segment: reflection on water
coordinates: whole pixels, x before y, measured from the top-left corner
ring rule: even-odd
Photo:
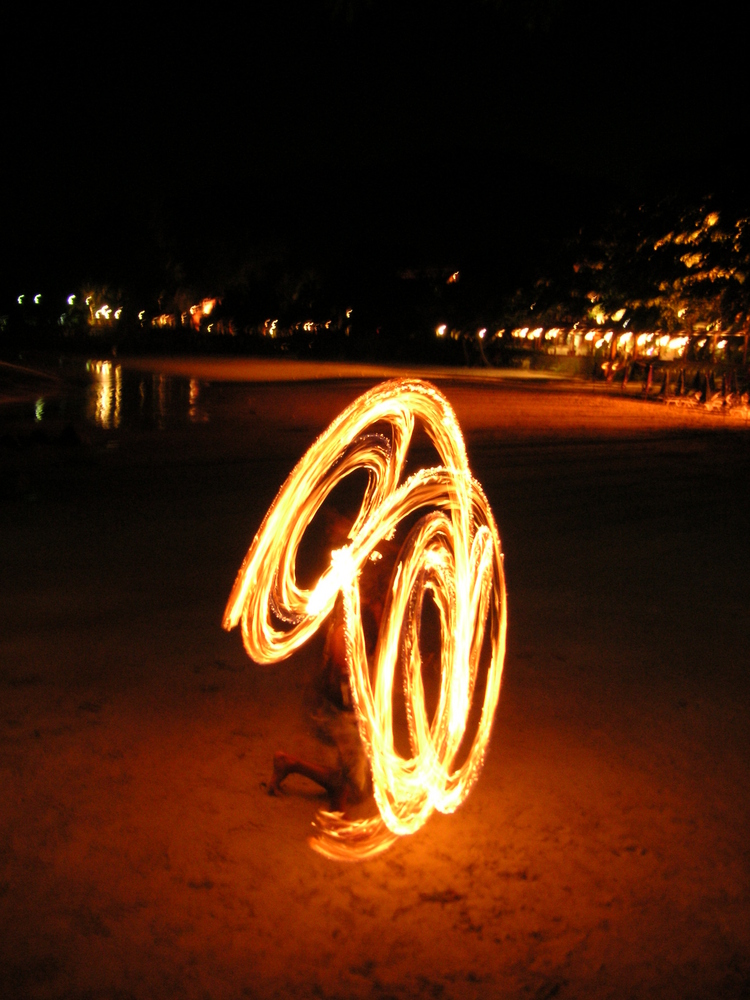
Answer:
[[[153,410],[157,425],[159,429],[163,429],[167,412],[169,395],[168,388],[169,388],[166,376],[153,374],[152,379],[154,390],[152,397],[154,404]]]
[[[109,361],[92,361],[87,363],[87,371],[95,377],[90,388],[89,403],[87,410],[87,415],[92,422],[105,429],[119,428],[121,420],[122,408],[122,368],[120,364],[114,365]]]
[[[186,424],[204,424],[210,421],[210,413],[223,402],[225,389],[201,380],[131,371],[115,360],[88,360],[61,384],[66,386],[61,392],[59,382],[53,394],[20,405],[19,409],[37,424],[60,422],[86,423],[109,432],[127,429],[160,430]],[[85,377],[82,385],[81,374]]]
[[[189,388],[189,407],[188,414],[189,418],[192,423],[201,423],[208,422],[209,418],[207,411],[199,404],[200,394],[201,388],[198,379],[190,379]]]
[[[199,423],[209,422],[209,414],[204,404],[206,386],[196,379],[187,380],[155,373],[151,375],[124,372],[121,364],[106,360],[87,362],[86,369],[92,380],[88,390],[87,420],[106,430],[121,428],[123,421],[129,426],[148,426],[163,430],[169,424],[182,422]]]

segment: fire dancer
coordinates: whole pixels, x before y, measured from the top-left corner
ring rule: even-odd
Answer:
[[[311,846],[329,858],[363,858],[383,852],[399,836],[417,831],[434,811],[453,812],[470,790],[481,769],[500,689],[507,623],[503,559],[495,520],[480,484],[471,476],[463,437],[451,404],[434,386],[415,378],[402,378],[375,387],[352,402],[313,443],[284,483],[247,552],[227,603],[222,625],[229,630],[242,622],[243,646],[256,663],[274,663],[288,656],[325,626],[331,632],[325,666],[336,666],[338,620],[334,612],[338,591],[346,594],[357,580],[353,610],[369,603],[364,578],[387,560],[378,558],[384,541],[404,532],[397,571],[390,576],[375,657],[380,660],[380,640],[384,641],[382,669],[376,677],[368,664],[361,609],[350,627],[346,598],[346,664],[356,702],[358,730],[364,733],[377,811],[364,817],[320,810]],[[351,520],[346,546],[332,549],[312,591],[297,583],[297,564],[310,582],[316,575],[300,544],[330,493],[358,469],[366,470],[369,481],[356,517]],[[305,770],[328,789],[334,805],[344,805],[357,783],[341,737],[337,765],[332,771],[306,765]],[[485,638],[489,639],[489,658],[478,724],[461,766],[453,767],[464,740]],[[402,481],[416,420],[423,426],[442,464],[413,471]],[[439,645],[439,656],[426,665],[422,653],[423,613]],[[270,790],[276,791],[294,767],[301,772],[301,762],[279,756]],[[424,667],[439,664],[436,702],[423,682]],[[403,675],[403,697],[393,702],[395,673]],[[341,704],[349,700],[338,681]],[[405,754],[395,752],[397,739]]]
[[[340,594],[332,613],[322,657],[322,668],[316,680],[317,705],[312,717],[318,735],[323,742],[336,747],[338,764],[331,766],[306,761],[281,751],[274,753],[272,775],[267,787],[268,794],[277,796],[281,791],[281,785],[289,774],[299,774],[322,786],[329,798],[331,811],[341,812],[366,800],[372,791],[369,763],[360,738],[349,682],[344,624],[343,601]],[[374,653],[383,608],[381,595],[383,591],[385,566],[371,564],[360,579],[361,610],[368,660]],[[345,540],[348,527],[342,531],[342,518],[334,514],[329,518],[326,535],[335,545]]]
[[[348,805],[358,804],[370,795],[371,789],[369,766],[360,738],[350,689],[346,659],[342,601],[340,596],[334,610],[325,643],[321,675],[318,679],[319,703],[312,717],[321,740],[336,747],[338,760],[335,767],[305,761],[281,751],[275,752],[273,760],[273,773],[268,786],[268,794],[279,794],[282,783],[289,774],[300,774],[320,785],[329,796],[331,810],[343,812]],[[368,652],[374,647],[377,628],[371,607],[363,606],[363,615]],[[367,627],[368,617],[372,625]]]

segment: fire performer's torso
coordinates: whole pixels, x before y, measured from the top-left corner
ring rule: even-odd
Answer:
[[[323,655],[320,702],[313,716],[320,736],[323,741],[336,747],[344,780],[348,788],[350,802],[360,801],[370,795],[371,787],[369,764],[360,737],[350,689],[346,654],[342,604],[340,599],[336,605],[327,634]],[[368,656],[374,651],[377,639],[378,623],[375,610],[367,603],[361,608]]]

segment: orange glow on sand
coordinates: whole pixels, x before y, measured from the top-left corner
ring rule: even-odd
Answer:
[[[341,813],[319,811],[312,847],[329,858],[354,860],[370,857],[386,849],[399,836],[417,831],[435,810],[450,814],[463,801],[481,771],[499,695],[506,639],[506,594],[500,541],[492,512],[480,486],[470,473],[463,437],[451,405],[433,385],[417,379],[396,379],[377,386],[356,400],[331,423],[297,464],[271,506],[245,558],[228,601],[223,624],[227,630],[241,622],[244,645],[250,657],[259,664],[281,661],[315,634],[331,612],[339,592],[343,594],[347,666],[361,738],[370,763],[378,817],[350,820]],[[331,562],[310,592],[297,587],[296,555],[306,529],[332,489],[358,467],[369,471],[368,487],[345,546],[331,553]],[[400,551],[386,598],[377,646],[371,664],[367,660],[360,610],[359,573],[381,543],[392,537],[404,516],[429,508],[411,530]],[[441,686],[434,718],[426,716],[419,637],[423,598],[429,590],[441,617]],[[491,650],[479,723],[466,759],[454,770],[454,763],[465,736],[489,614]],[[421,421],[443,464],[416,472],[400,483],[416,417]],[[403,667],[411,756],[403,758],[395,749],[393,727],[393,681],[399,662]],[[391,436],[370,430],[387,423]]]

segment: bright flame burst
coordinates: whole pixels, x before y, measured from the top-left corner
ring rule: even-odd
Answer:
[[[360,735],[370,762],[379,816],[349,821],[341,813],[319,812],[312,847],[332,859],[362,859],[386,849],[399,836],[419,830],[434,810],[449,814],[458,807],[476,780],[484,760],[500,688],[506,636],[506,594],[500,541],[491,509],[479,483],[470,474],[462,433],[450,404],[431,384],[416,379],[395,379],[366,392],[334,420],[297,464],[275,499],[243,562],[225,611],[224,627],[229,630],[241,621],[244,646],[256,663],[273,663],[288,656],[316,633],[332,610],[339,591],[343,596],[347,664]],[[350,530],[346,547],[332,552],[331,561],[311,592],[297,587],[296,554],[307,527],[333,488],[354,470],[363,466],[370,473],[361,508]],[[423,508],[429,508],[413,527],[401,549],[390,583],[373,660],[368,664],[360,609],[359,572],[381,542],[392,537],[401,519]],[[426,715],[419,638],[424,592],[430,591],[439,613],[441,636],[441,683],[434,719]],[[490,620],[491,651],[479,723],[464,763],[453,769],[469,720],[488,616]],[[420,419],[444,464],[416,472],[399,484],[416,418]],[[393,682],[398,662],[402,665],[412,757],[404,758],[395,750],[393,726]],[[365,431],[377,424],[390,426],[390,435]]]

